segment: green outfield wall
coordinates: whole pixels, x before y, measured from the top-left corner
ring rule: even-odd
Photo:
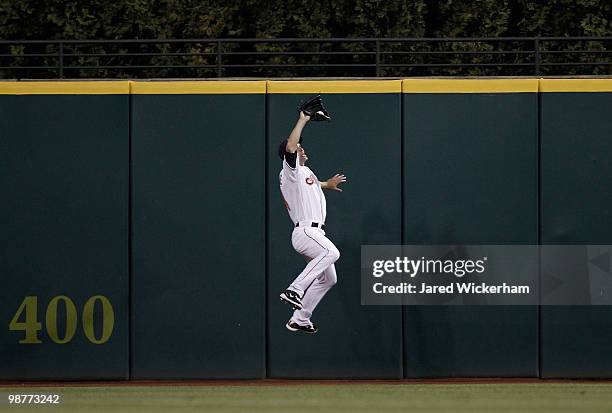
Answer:
[[[541,128],[541,215],[542,219],[541,236],[542,244],[600,244],[607,245],[612,243],[612,163],[609,158],[612,153],[612,91],[602,92],[597,80],[541,80],[540,124]],[[612,358],[609,351],[612,344],[612,309],[608,306],[544,306],[541,310],[541,375],[548,378],[569,377],[610,377],[612,370]],[[589,289],[588,274],[585,273],[583,288]],[[585,93],[585,86],[589,86],[593,91]]]
[[[355,93],[361,90],[359,82],[353,82],[347,90],[331,87],[327,93],[321,82],[271,82],[268,87],[268,242],[267,246],[268,268],[268,372],[271,377],[305,378],[402,378],[401,359],[401,307],[368,307],[360,305],[360,256],[362,244],[401,244],[401,167],[401,81],[386,81],[374,83],[378,88],[366,93]],[[292,250],[291,235],[293,228],[279,191],[279,174],[282,164],[276,152],[280,142],[287,137],[295,122],[297,102],[319,92],[325,93],[325,105],[333,109],[334,119],[329,123],[310,123],[303,133],[303,144],[309,154],[309,165],[322,181],[338,173],[347,174],[349,181],[342,193],[327,193],[327,212],[326,233],[342,253],[336,264],[338,282],[318,306],[314,319],[321,330],[317,335],[289,334],[284,326],[291,314],[286,304],[280,303],[278,296],[301,271],[306,262]],[[369,119],[363,123],[357,119]]]
[[[176,94],[172,88],[161,89],[155,84],[137,84],[133,86],[131,120],[132,144],[132,304],[131,308],[132,378],[257,378],[265,375],[265,98],[266,82],[243,82],[244,94],[218,94],[213,90],[194,87],[189,94]]]
[[[487,81],[459,80],[429,85],[409,80],[405,81],[403,113],[404,240],[406,244],[442,245],[447,244],[538,244],[538,131],[537,116],[538,80],[518,80],[490,81],[489,90],[481,90],[473,86],[487,86]],[[409,377],[538,376],[538,308],[521,306],[509,307],[468,305],[463,306],[404,307],[405,376]],[[497,82],[503,82],[504,90],[498,87]]]
[[[360,247],[369,244],[611,244],[611,142],[612,81],[604,79],[413,79],[357,81],[238,81],[0,82],[0,178],[4,192],[0,247],[0,311],[4,325],[0,338],[0,379],[131,379],[522,377],[611,377],[612,311],[609,307],[490,307],[471,302],[464,306],[364,306],[360,304]],[[339,249],[338,282],[317,308],[314,319],[321,330],[315,335],[290,333],[283,326],[292,313],[277,297],[306,263],[291,247],[291,225],[278,188],[279,159],[276,148],[292,129],[299,100],[320,92],[333,116],[332,122],[310,123],[303,134],[310,165],[321,181],[339,172],[349,177],[342,193],[326,193],[328,208],[326,233]]]
[[[2,281],[0,310],[3,326],[0,338],[0,379],[128,379],[129,347],[129,251],[128,246],[129,160],[129,85],[124,82],[107,82],[104,86],[72,90],[73,94],[0,94],[0,180],[3,192],[0,210],[0,277]]]

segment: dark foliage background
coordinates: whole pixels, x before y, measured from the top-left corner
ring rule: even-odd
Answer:
[[[240,38],[350,38],[444,37],[612,36],[612,0],[478,0],[468,1],[446,0],[383,1],[379,0],[325,0],[309,2],[290,0],[248,0],[236,1],[188,0],[92,0],[72,1],[50,0],[0,0],[0,40],[181,39]],[[338,43],[223,43],[222,64],[234,66],[219,68],[219,44],[214,42],[186,42],[147,44],[64,44],[62,51],[65,77],[168,77],[235,76],[373,76],[376,47],[374,42]],[[445,75],[533,74],[533,54],[508,52],[534,50],[533,42],[462,41],[458,42],[385,42],[378,45],[383,66],[378,74],[384,76]],[[610,62],[611,41],[584,41],[542,42],[540,50],[554,52],[542,55],[543,63],[568,62],[588,63],[582,66],[551,66],[543,69],[544,74],[610,74],[611,66],[587,65],[596,62]],[[1,45],[0,77],[57,77],[60,51],[57,43],[26,44],[15,42]],[[313,63],[345,65],[313,68],[298,66]],[[235,65],[294,65],[282,67],[244,67]],[[485,64],[490,66],[444,66],[458,63]],[[50,69],[23,69],[43,65]],[[518,66],[502,67],[500,63],[512,63]],[[562,50],[575,52],[570,54],[553,53]],[[418,65],[438,64],[443,66],[427,67]],[[467,55],[456,54],[463,51],[472,53]]]

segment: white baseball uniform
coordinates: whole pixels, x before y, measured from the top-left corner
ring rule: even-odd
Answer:
[[[292,245],[296,251],[306,257],[308,263],[302,272],[297,276],[288,289],[297,293],[301,298],[303,309],[294,311],[292,321],[300,325],[310,325],[312,313],[317,305],[330,288],[337,283],[337,278],[334,263],[339,259],[340,253],[333,243],[325,235],[324,229],[319,228],[325,223],[326,213],[326,201],[318,178],[308,167],[299,165],[299,156],[295,163],[295,169],[284,158],[283,163],[283,168],[279,174],[280,188],[289,215],[295,227],[292,234]],[[314,222],[318,227],[313,227]]]

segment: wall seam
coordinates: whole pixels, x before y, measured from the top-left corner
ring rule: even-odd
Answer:
[[[133,224],[133,171],[132,146],[133,128],[132,105],[132,83],[130,80],[128,83],[128,241],[128,315],[127,319],[128,325],[128,379],[133,379],[133,330],[132,328],[133,308],[133,232],[132,228]]]
[[[400,241],[401,245],[404,245],[405,237],[404,235],[405,231],[405,209],[404,211],[405,190],[404,186],[405,182],[405,155],[404,151],[405,147],[405,130],[404,107],[404,100],[403,87],[402,87],[399,94],[400,98]],[[400,357],[400,377],[406,378],[406,370],[404,366],[405,354],[406,350],[405,345],[406,341],[405,332],[405,309],[404,305],[400,305],[400,317],[401,327],[400,342],[401,346]]]
[[[537,108],[536,106],[537,114],[537,192],[538,196],[537,201],[537,239],[538,245],[542,245],[542,104],[541,79],[538,79]],[[538,256],[538,287],[540,299],[537,310],[538,314],[537,323],[538,340],[537,355],[537,377],[542,378],[542,331],[541,333],[542,323],[541,288],[541,260]]]
[[[264,95],[264,182],[264,206],[265,210],[264,219],[264,305],[264,364],[263,378],[269,378],[269,328],[268,324],[269,310],[269,302],[268,298],[269,290],[269,186],[268,182],[269,178],[269,127],[268,104],[269,106],[268,97],[269,81],[266,80],[266,92]]]

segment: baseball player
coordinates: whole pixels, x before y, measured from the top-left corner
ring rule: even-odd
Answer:
[[[281,192],[288,212],[294,227],[292,235],[292,245],[295,250],[306,258],[309,263],[280,296],[282,300],[292,305],[294,312],[285,327],[291,331],[302,331],[308,333],[317,333],[317,328],[311,321],[312,312],[323,297],[336,282],[337,278],[334,263],[341,257],[338,249],[325,235],[324,226],[326,215],[326,200],[322,189],[342,191],[338,186],[346,181],[346,177],[338,173],[326,181],[320,182],[312,170],[305,165],[308,157],[300,143],[302,130],[312,117],[300,110],[299,118],[288,139],[282,142],[279,147],[279,155],[282,160],[282,169],[279,175]]]

